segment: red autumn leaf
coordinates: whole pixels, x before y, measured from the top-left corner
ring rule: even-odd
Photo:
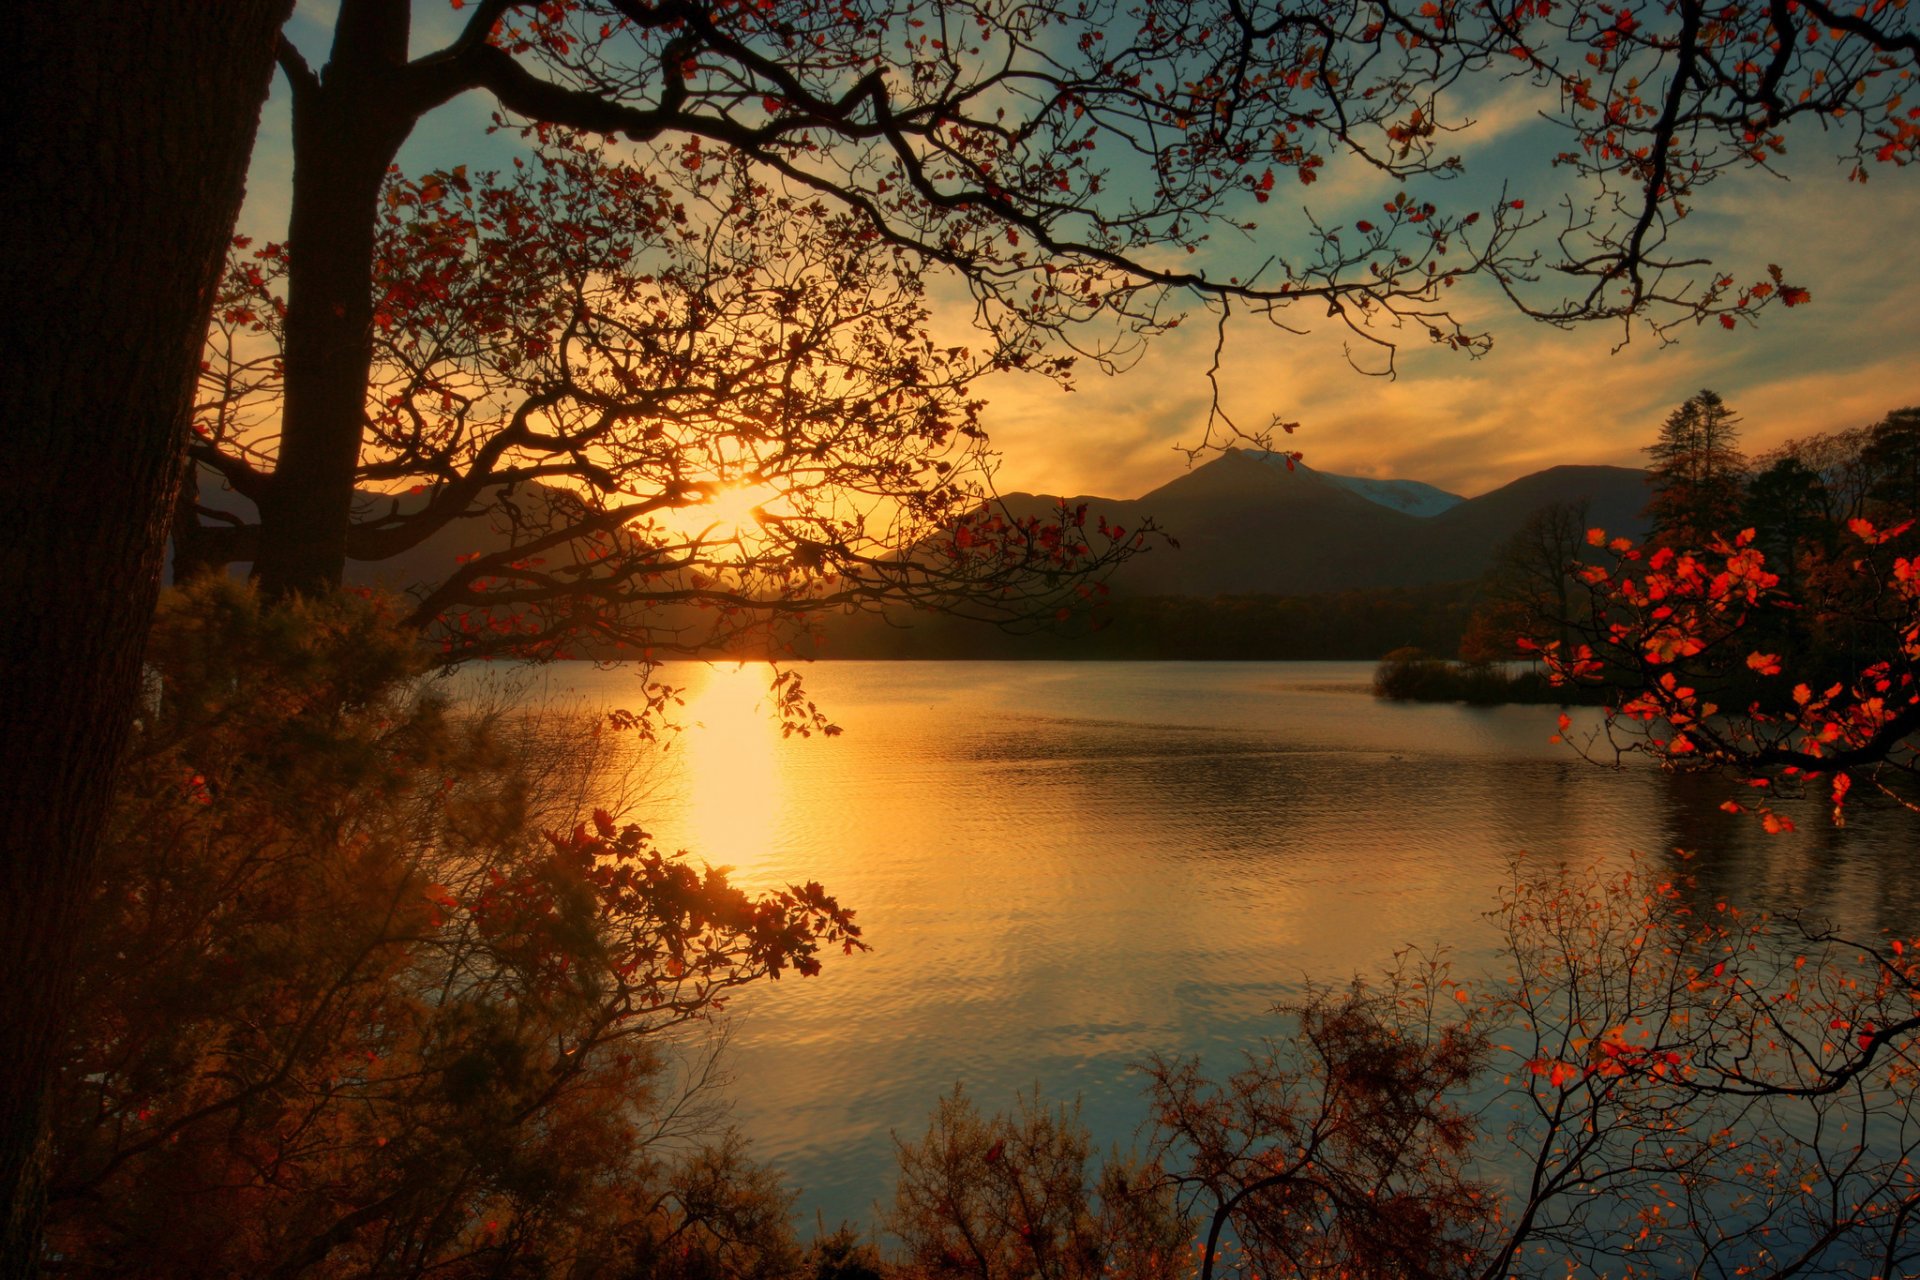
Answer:
[[[1578,1068],[1569,1063],[1542,1057],[1530,1060],[1527,1065],[1532,1074],[1546,1076],[1550,1085],[1557,1088],[1570,1080],[1577,1078]]]

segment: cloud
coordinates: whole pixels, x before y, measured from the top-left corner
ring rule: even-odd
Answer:
[[[1910,174],[1888,170],[1864,185],[1841,182],[1825,160],[1809,159],[1789,165],[1790,182],[1755,172],[1729,176],[1702,193],[1699,212],[1680,225],[1676,249],[1707,256],[1743,282],[1761,279],[1773,261],[1814,295],[1807,307],[1769,309],[1755,326],[1685,328],[1665,347],[1642,330],[1621,350],[1618,326],[1585,326],[1569,332],[1527,322],[1484,286],[1463,295],[1461,312],[1495,330],[1494,351],[1480,361],[1429,348],[1416,333],[1401,350],[1397,380],[1372,379],[1354,372],[1345,355],[1352,336],[1324,319],[1305,337],[1236,322],[1222,372],[1223,405],[1241,420],[1262,423],[1275,414],[1304,424],[1293,442],[1315,467],[1338,472],[1422,479],[1471,496],[1546,466],[1575,461],[1638,466],[1665,413],[1701,387],[1714,387],[1743,415],[1743,446],[1757,454],[1791,437],[1871,423],[1896,406],[1920,403],[1920,325],[1912,315],[1920,269],[1903,250],[1920,207]],[[1003,474],[1010,485],[1135,495],[1176,476],[1184,464],[1172,446],[1198,442],[1206,416],[1212,329],[1200,323],[1149,354],[1135,370],[1110,380],[1088,380],[1073,398],[994,385],[988,421],[1007,457]]]
[[[1000,488],[1129,498],[1169,480],[1184,466],[1175,446],[1199,442],[1211,397],[1204,375],[1213,339],[1211,330],[1196,325],[1180,329],[1153,344],[1138,363],[1123,373],[1109,376],[1090,369],[1078,376],[1070,392],[1033,375],[1005,374],[985,380],[978,389],[989,401],[984,423],[1004,460]]]

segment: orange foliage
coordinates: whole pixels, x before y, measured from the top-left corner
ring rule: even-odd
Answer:
[[[1750,529],[1701,551],[1638,547],[1619,539],[1608,547],[1611,563],[1588,564],[1580,574],[1591,595],[1579,644],[1546,646],[1541,652],[1558,682],[1599,685],[1615,692],[1605,724],[1615,752],[1642,751],[1670,768],[1726,768],[1769,795],[1784,783],[1792,790],[1820,784],[1830,793],[1836,823],[1855,779],[1869,779],[1889,791],[1893,779],[1915,768],[1914,734],[1920,731],[1920,588],[1910,558],[1893,552],[1911,521],[1883,531],[1857,517],[1848,524],[1854,546],[1798,597],[1787,595]],[[1834,678],[1818,674],[1810,685],[1781,653],[1755,648],[1753,636],[1781,634],[1780,618],[1799,631],[1841,621],[1872,636],[1873,648]],[[1754,806],[1768,831],[1791,830],[1791,822],[1764,801]]]

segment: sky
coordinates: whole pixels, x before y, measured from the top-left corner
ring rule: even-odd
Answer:
[[[1346,358],[1347,332],[1335,322],[1302,337],[1249,322],[1230,328],[1221,379],[1223,406],[1243,425],[1260,426],[1276,417],[1301,424],[1287,442],[1315,469],[1370,477],[1416,479],[1471,497],[1541,468],[1569,462],[1638,466],[1666,414],[1699,389],[1713,387],[1742,415],[1742,445],[1752,454],[1807,435],[1870,424],[1893,408],[1920,402],[1919,258],[1909,251],[1920,214],[1920,189],[1910,174],[1887,171],[1861,186],[1815,168],[1788,182],[1753,174],[1717,183],[1697,217],[1753,280],[1773,261],[1813,292],[1811,305],[1765,310],[1754,325],[1688,327],[1667,343],[1640,329],[1623,348],[1617,324],[1561,330],[1525,320],[1496,298],[1475,299],[1494,347],[1477,360],[1409,338],[1392,379],[1358,373]],[[1010,377],[990,388],[987,425],[1004,458],[1001,487],[1131,497],[1175,477],[1187,464],[1175,447],[1199,439],[1211,396],[1203,375],[1215,337],[1210,325],[1171,335],[1123,376],[1085,376],[1071,394]]]
[[[1469,497],[1560,462],[1639,465],[1665,414],[1693,393],[1710,386],[1742,416],[1742,445],[1754,454],[1796,437],[1873,423],[1891,409],[1920,402],[1920,332],[1912,315],[1920,290],[1920,255],[1911,252],[1920,212],[1920,174],[1877,165],[1867,184],[1849,183],[1814,135],[1791,138],[1782,177],[1752,171],[1725,177],[1702,192],[1682,234],[1739,280],[1757,280],[1772,262],[1813,295],[1806,307],[1767,309],[1753,325],[1688,327],[1666,343],[1640,328],[1623,344],[1618,324],[1559,330],[1523,319],[1488,287],[1456,290],[1473,325],[1493,333],[1492,351],[1477,360],[1406,337],[1392,379],[1357,371],[1345,355],[1350,336],[1340,324],[1290,313],[1304,335],[1238,317],[1228,330],[1220,379],[1222,407],[1244,425],[1258,427],[1276,418],[1300,424],[1286,443],[1317,469],[1345,474],[1421,480]],[[1211,393],[1205,374],[1216,337],[1211,321],[1200,317],[1156,341],[1125,371],[1110,375],[1085,366],[1069,392],[1032,375],[997,375],[980,383],[1002,489],[1131,498],[1177,477],[1189,464],[1180,449],[1203,439]],[[1477,127],[1459,137],[1469,179],[1489,196],[1498,181],[1535,209],[1550,207],[1569,181],[1547,161],[1566,141],[1534,115],[1539,99],[1518,83],[1492,84],[1470,110]],[[1389,180],[1334,162],[1323,183],[1277,192],[1248,251],[1287,245],[1309,195],[1317,217],[1363,217],[1396,189]],[[400,155],[405,170],[504,164],[505,142],[483,136],[490,104],[470,95],[427,117]],[[262,238],[283,238],[291,165],[285,84],[277,77],[257,142],[241,230]],[[288,32],[315,67],[324,61],[333,15],[331,0],[302,0]],[[456,28],[458,15],[436,0],[416,4],[416,49],[434,48]]]

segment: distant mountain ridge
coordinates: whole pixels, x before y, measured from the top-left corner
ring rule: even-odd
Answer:
[[[1110,582],[1116,592],[1136,596],[1309,595],[1342,591],[1417,588],[1478,579],[1500,546],[1535,511],[1550,503],[1586,501],[1589,523],[1636,539],[1647,531],[1641,514],[1648,497],[1643,470],[1606,466],[1557,466],[1522,477],[1479,497],[1464,498],[1420,481],[1356,477],[1320,472],[1301,462],[1289,470],[1282,455],[1230,449],[1138,498],[1070,497],[1110,523],[1137,530],[1149,517],[1179,544],[1158,543],[1120,568]],[[440,580],[465,554],[496,550],[510,541],[495,512],[453,522],[398,558],[381,562],[349,562],[348,581],[400,590]],[[203,472],[202,496],[207,505],[250,519],[252,506]],[[1015,515],[1048,516],[1061,499],[1015,492],[1002,500]],[[410,504],[424,499],[366,496],[363,500]],[[539,485],[523,486],[527,500],[538,499]]]
[[[1120,568],[1110,583],[1118,593],[1155,596],[1284,595],[1424,586],[1479,578],[1499,548],[1535,511],[1553,502],[1587,502],[1589,523],[1636,539],[1647,531],[1642,512],[1648,497],[1644,471],[1625,467],[1568,465],[1533,473],[1476,498],[1463,498],[1419,481],[1381,480],[1326,474],[1299,462],[1289,471],[1278,455],[1232,449],[1136,499],[1073,496],[1107,521],[1135,529],[1150,518],[1180,545],[1155,547]],[[1013,494],[1004,499],[1016,514],[1045,514],[1059,501],[1043,495]]]

